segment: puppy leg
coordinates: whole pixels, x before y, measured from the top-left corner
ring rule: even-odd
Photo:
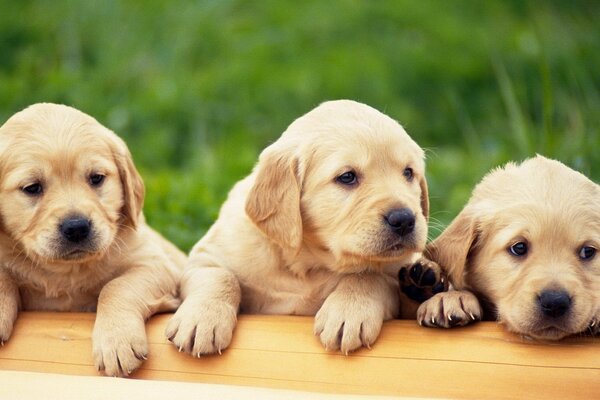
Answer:
[[[206,354],[221,353],[221,351],[229,346],[237,320],[237,313],[241,298],[241,290],[237,279],[232,272],[224,268],[216,267],[193,267],[186,270],[181,285],[183,303],[172,318],[166,328],[165,333],[168,338],[178,349],[197,357]]]
[[[482,309],[478,300],[474,294],[465,290],[450,290],[450,291],[439,293],[423,303],[421,305],[417,311],[417,320],[420,325],[431,327],[438,327],[449,328],[455,326],[462,326],[481,319],[482,317]]]
[[[400,269],[398,276],[399,277],[400,289],[409,299],[421,303],[427,300],[436,294],[448,290],[448,280],[438,264],[422,256],[418,261],[411,265]]]
[[[157,312],[175,310],[179,304],[177,296],[177,286],[175,277],[166,271],[149,271],[154,266],[143,266],[130,269],[122,275],[107,283],[100,292],[92,339],[93,345],[93,357],[97,369],[110,376],[126,376],[139,367],[148,354],[148,348],[145,327],[145,320]]]
[[[364,273],[360,274],[350,274],[342,277],[335,290],[329,295],[316,315],[315,319],[314,332],[319,338],[327,350],[341,350],[345,355],[362,346],[368,347],[375,342],[380,332],[383,321],[393,318],[397,315],[399,308],[399,300],[397,294],[398,286],[393,277],[383,274]]]
[[[0,271],[0,344],[2,345],[10,338],[18,312],[20,300],[20,296],[17,284],[8,273],[4,271]]]

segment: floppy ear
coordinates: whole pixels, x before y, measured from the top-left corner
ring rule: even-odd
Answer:
[[[300,210],[300,187],[298,175],[298,161],[292,153],[292,148],[283,148],[277,142],[269,147],[261,154],[257,168],[255,181],[246,201],[245,209],[248,216],[264,234],[283,248],[294,251],[298,251],[302,242],[302,222]]]
[[[145,189],[143,181],[133,162],[132,156],[123,140],[115,136],[111,141],[111,146],[113,150],[113,156],[118,169],[123,191],[124,198],[123,215],[122,217],[125,224],[130,226],[135,229],[137,226],[143,206]]]
[[[471,252],[477,241],[478,235],[475,216],[471,209],[467,206],[461,212],[443,232],[440,236],[427,246],[425,252],[425,256],[438,263],[443,270],[448,274],[451,282],[456,289],[464,289],[466,285],[466,266]]]
[[[426,221],[428,220],[429,216],[429,206],[428,187],[427,182],[424,176],[420,177],[419,182],[421,190],[421,209]]]

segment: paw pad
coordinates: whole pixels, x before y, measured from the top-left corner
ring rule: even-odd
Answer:
[[[422,303],[438,293],[448,290],[448,281],[438,265],[435,263],[425,259],[422,259],[410,266],[401,268],[398,275],[401,291],[409,298],[417,302]]]

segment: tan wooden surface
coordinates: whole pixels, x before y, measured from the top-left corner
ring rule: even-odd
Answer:
[[[375,394],[401,396],[461,398],[530,398],[591,399],[600,398],[600,338],[578,337],[555,343],[533,342],[507,332],[495,323],[480,323],[470,327],[445,330],[421,328],[413,321],[392,321],[385,323],[380,338],[371,350],[363,349],[348,356],[326,352],[312,333],[312,318],[279,316],[241,316],[231,346],[220,356],[209,356],[197,359],[181,353],[164,338],[163,331],[170,315],[159,315],[148,322],[147,329],[150,345],[150,356],[133,378],[251,386],[330,393]],[[57,313],[30,313],[20,314],[12,337],[0,350],[0,369],[79,375],[97,375],[92,363],[90,337],[95,314]]]

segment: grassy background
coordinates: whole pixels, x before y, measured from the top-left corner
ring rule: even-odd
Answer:
[[[558,159],[598,180],[600,171],[600,3],[583,1],[319,1],[264,0],[253,2],[226,0],[182,1],[0,1],[0,121],[35,101],[65,102],[88,113],[126,139],[147,185],[146,214],[151,224],[187,251],[213,222],[231,184],[248,173],[261,149],[276,139],[291,121],[326,99],[349,98],[368,103],[400,121],[417,142],[428,149],[428,169],[433,219],[431,237],[454,217],[466,201],[474,184],[492,167],[511,159],[521,159],[537,152]]]

